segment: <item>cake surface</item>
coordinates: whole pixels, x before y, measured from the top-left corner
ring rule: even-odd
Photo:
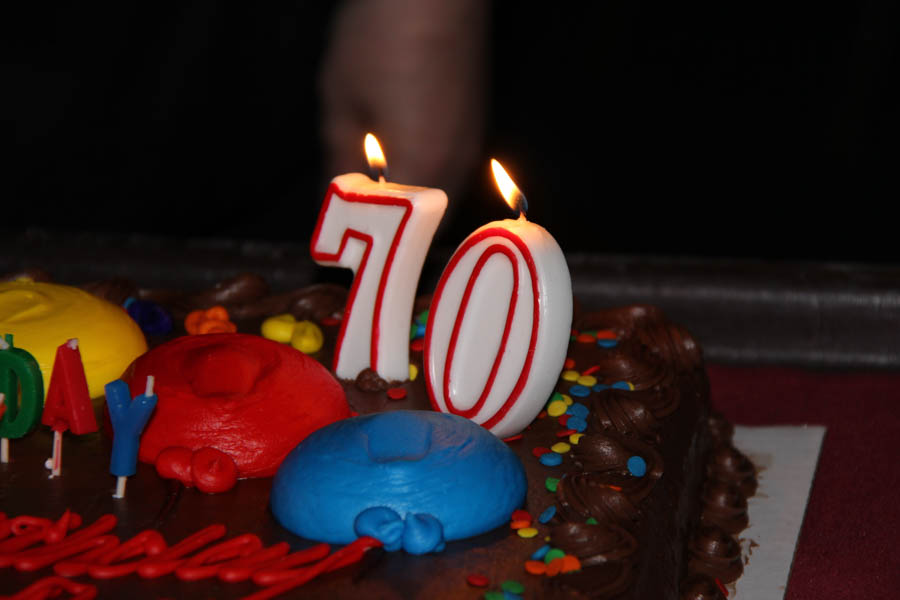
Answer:
[[[722,598],[720,585],[736,579],[742,567],[738,547],[732,536],[746,526],[746,496],[755,490],[755,471],[731,445],[729,425],[709,413],[708,388],[699,347],[682,329],[667,322],[657,309],[640,306],[576,315],[575,330],[565,369],[545,412],[518,438],[505,441],[522,462],[527,480],[526,510],[536,534],[530,538],[505,525],[476,537],[448,543],[442,552],[418,556],[375,548],[353,565],[322,575],[283,597],[324,598],[478,598],[511,580],[522,583],[526,598],[689,598]],[[296,537],[280,526],[268,508],[272,479],[246,479],[224,494],[208,495],[159,477],[150,465],[140,464],[124,499],[112,498],[115,481],[108,471],[111,442],[103,433],[66,437],[62,476],[49,480],[43,465],[51,446],[51,432],[41,427],[26,438],[11,441],[12,463],[0,466],[4,479],[12,483],[0,492],[0,505],[7,516],[29,515],[57,519],[67,508],[80,515],[86,525],[110,513],[118,519],[113,533],[123,541],[147,529],[157,529],[171,546],[211,524],[224,524],[226,539],[252,532],[267,546],[287,541],[292,549],[315,548],[314,542]],[[142,291],[125,282],[86,287],[119,304],[132,295],[164,304],[180,322],[189,309],[225,304],[241,332],[257,332],[262,318],[286,312],[321,324],[326,344],[314,357],[328,366],[346,292],[328,285],[271,295],[257,278],[243,277],[200,294]],[[107,580],[76,579],[97,584],[100,597],[241,597],[267,589],[250,582],[228,583],[214,577],[198,581],[183,581],[171,573],[153,580],[133,575]],[[360,415],[400,409],[428,409],[429,402],[420,378],[401,384],[406,397],[393,400],[376,374],[364,372],[355,382],[342,382],[350,407]],[[579,570],[549,576],[529,562],[550,565],[544,547],[578,558]],[[48,568],[27,574],[6,567],[0,593],[14,592],[53,572]],[[421,345],[412,343],[410,361],[421,369]],[[471,575],[484,576],[488,587],[476,587],[467,581]],[[427,308],[427,299],[417,304],[416,314]]]

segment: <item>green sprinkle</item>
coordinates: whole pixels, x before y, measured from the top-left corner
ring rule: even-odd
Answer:
[[[501,585],[501,589],[507,592],[518,594],[522,594],[525,589],[524,585],[517,581],[513,580],[507,580]]]
[[[559,481],[559,478],[548,477],[545,481],[546,488],[552,492],[556,492]]]
[[[547,565],[553,560],[557,558],[562,558],[565,556],[565,552],[557,548],[553,548],[546,553],[544,557],[544,561]]]
[[[415,320],[418,324],[423,325],[427,324],[429,314],[429,310],[425,310],[420,313],[416,316]]]
[[[417,334],[418,326],[418,325],[414,323],[411,325],[410,334],[410,340],[414,340],[415,339]]]
[[[487,591],[483,596],[484,600],[504,600],[504,593],[497,591]]]
[[[598,522],[595,518],[591,517],[590,517],[584,522],[587,524],[598,524]]]

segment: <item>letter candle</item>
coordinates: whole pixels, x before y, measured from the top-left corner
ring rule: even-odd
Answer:
[[[51,470],[51,477],[59,476],[61,471],[62,449],[62,433],[70,429],[76,436],[97,431],[97,426],[77,339],[73,338],[58,347],[52,370],[41,423],[53,429],[54,435],[52,456],[44,465]]]
[[[333,369],[338,378],[353,379],[363,370],[370,367],[389,382],[409,379],[409,328],[417,284],[424,260],[434,234],[447,206],[447,196],[442,190],[397,184],[385,180],[386,162],[375,138],[369,134],[365,140],[371,168],[380,172],[379,182],[357,172],[334,177],[329,187],[311,239],[311,256],[320,265],[347,267],[355,273],[335,347]]]
[[[433,409],[468,417],[502,438],[519,433],[537,416],[552,392],[564,363],[572,323],[572,295],[570,274],[562,251],[553,237],[543,227],[525,220],[525,197],[498,163],[492,160],[495,178],[506,200],[518,214],[518,219],[492,222],[474,231],[457,249],[443,272],[433,297],[426,333],[424,355],[426,383]]]
[[[110,382],[105,387],[107,404],[114,433],[110,469],[111,473],[117,477],[117,486],[113,498],[124,498],[127,477],[136,474],[140,436],[156,405],[158,398],[153,392],[154,376],[147,376],[145,392],[131,400],[128,384],[120,379]]]
[[[34,429],[41,417],[43,406],[43,380],[39,365],[32,355],[23,349],[13,347],[13,335],[7,334],[4,339],[0,338],[0,395],[3,399],[5,410],[0,421],[0,462],[7,463],[9,458],[8,440],[22,437]]]

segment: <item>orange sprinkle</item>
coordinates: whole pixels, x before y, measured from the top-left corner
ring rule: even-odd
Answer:
[[[596,337],[590,334],[584,333],[577,336],[576,341],[583,343],[590,343],[596,341]]]
[[[529,560],[525,562],[525,570],[529,573],[535,575],[541,575],[546,573],[547,568],[546,564],[542,561]]]
[[[576,556],[567,554],[562,559],[562,572],[565,573],[581,570],[581,564],[579,560]]]
[[[524,435],[520,433],[503,439],[502,441],[506,443],[514,442],[522,439]]]
[[[529,527],[531,523],[530,520],[515,520],[510,523],[511,529],[515,530],[524,528]]]
[[[563,566],[563,558],[555,558],[549,562],[546,566],[546,575],[552,577],[557,575],[562,572]]]
[[[611,330],[601,330],[596,332],[596,339],[617,339],[617,336],[615,332]]]
[[[565,370],[569,370],[574,368],[575,364],[576,364],[574,359],[570,358],[566,358],[563,367]]]
[[[620,492],[622,491],[622,488],[619,486],[613,485],[609,484],[611,485],[607,485],[607,487],[615,491]]]
[[[600,365],[593,365],[582,372],[582,375],[591,375],[596,372],[600,369]]]
[[[527,511],[522,509],[517,509],[512,512],[511,516],[511,520],[515,521],[518,520],[527,520],[530,522],[532,518],[531,514]]]

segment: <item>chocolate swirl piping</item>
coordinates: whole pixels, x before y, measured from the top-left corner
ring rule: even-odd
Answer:
[[[690,559],[689,564],[689,570],[694,573],[702,573],[726,583],[734,582],[743,573],[743,566],[741,560],[740,547],[733,537],[716,526],[702,525],[689,546]]]

